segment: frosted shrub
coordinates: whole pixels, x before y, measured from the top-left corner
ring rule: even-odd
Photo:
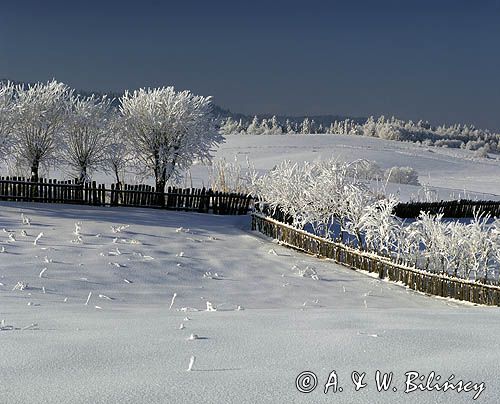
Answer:
[[[359,229],[364,233],[366,245],[368,250],[378,252],[385,255],[390,255],[397,245],[399,239],[401,234],[401,222],[393,213],[393,209],[399,202],[396,198],[390,197],[387,199],[382,199],[366,206],[360,220]]]
[[[369,191],[365,184],[356,177],[359,161],[347,164],[338,162],[334,160],[326,160],[313,163],[307,162],[301,164],[285,161],[281,163],[264,176],[256,180],[253,184],[253,193],[259,197],[262,202],[267,203],[272,210],[280,209],[285,214],[293,217],[293,225],[298,228],[302,228],[309,223],[316,233],[328,238],[332,238],[335,226],[340,226],[341,232],[346,232],[354,236],[359,240],[359,219],[365,206],[375,199],[374,195]]]
[[[485,146],[485,142],[481,140],[470,140],[465,144],[465,148],[468,150],[477,150]]]
[[[252,178],[255,174],[255,170],[247,158],[246,168],[241,166],[237,160],[233,162],[220,159],[213,162],[209,169],[209,174],[210,188],[217,191],[226,192],[233,192],[247,194],[251,194],[251,186]]]
[[[490,148],[488,144],[486,144],[486,145],[476,150],[474,154],[474,157],[482,158],[486,158],[488,157],[488,153],[490,150]]]
[[[419,239],[423,246],[420,257],[420,266],[434,272],[445,273],[467,279],[478,279],[485,280],[498,279],[499,251],[500,246],[495,226],[490,224],[490,216],[477,214],[469,224],[454,221],[446,223],[442,221],[442,215],[433,216],[423,212],[414,226],[419,234]]]
[[[420,185],[418,178],[418,174],[416,170],[410,167],[393,167],[387,170],[386,170],[384,175],[388,182],[395,183],[413,185]]]
[[[380,180],[384,177],[384,173],[381,167],[377,165],[377,163],[373,161],[367,160],[362,160],[356,167],[357,177],[363,180]]]
[[[348,164],[330,160],[299,164],[287,161],[281,163],[263,177],[257,178],[252,183],[254,194],[273,211],[277,209],[293,218],[292,226],[301,229],[311,227],[314,234],[333,239],[340,228],[340,241],[350,243],[348,235],[354,238],[358,248],[382,255],[398,263],[437,273],[443,273],[462,278],[485,281],[497,280],[500,261],[500,223],[497,219],[492,225],[490,216],[477,214],[468,224],[458,221],[445,221],[442,215],[433,215],[422,212],[417,220],[405,224],[393,212],[399,200],[392,196],[380,198],[374,195],[357,176],[361,161]]]
[[[464,145],[463,141],[459,140],[445,139],[441,140],[437,140],[434,142],[434,146],[438,147],[457,148],[462,148]]]

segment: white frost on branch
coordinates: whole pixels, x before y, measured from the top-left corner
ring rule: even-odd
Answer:
[[[37,180],[40,166],[56,161],[57,151],[61,143],[62,132],[68,116],[69,100],[73,92],[64,84],[54,80],[46,83],[38,83],[26,86],[20,85],[16,86],[14,98],[16,107],[15,107],[13,131],[13,151],[19,165],[31,167],[32,177]]]
[[[11,146],[12,134],[14,107],[14,87],[12,83],[8,82],[0,82],[0,160],[4,158]]]
[[[70,97],[70,107],[64,130],[63,145],[63,157],[66,163],[78,177],[80,184],[88,181],[92,172],[103,167],[105,160],[109,138],[108,133],[108,119],[110,114],[111,104],[111,100],[105,97],[97,98],[93,95],[89,97],[74,96]]]

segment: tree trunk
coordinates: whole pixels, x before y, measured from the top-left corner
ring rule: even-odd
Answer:
[[[164,178],[156,178],[156,202],[158,206],[163,207],[165,206],[165,193],[164,195],[166,182]]]
[[[114,174],[116,179],[116,183],[121,185],[120,177],[119,175],[119,171],[117,167],[115,165],[114,170]]]
[[[118,195],[117,201],[121,204],[123,203],[123,195],[121,191],[122,189],[122,184],[120,178],[118,166],[113,164],[113,171],[115,176],[116,182],[116,188]]]
[[[31,173],[32,182],[38,182],[39,180],[39,161],[37,160],[35,160],[32,162]]]
[[[84,184],[87,179],[87,168],[88,167],[85,166],[81,167],[80,176],[78,182],[79,180],[79,184]]]
[[[40,161],[36,160],[32,162],[31,173],[31,182],[34,183],[38,183],[39,181],[39,162]],[[39,196],[38,193],[38,186],[36,185],[32,185],[30,191],[30,197],[32,198],[36,198]]]

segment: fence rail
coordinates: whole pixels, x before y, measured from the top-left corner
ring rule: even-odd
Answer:
[[[52,179],[41,179],[36,182],[20,177],[0,177],[0,200],[7,201],[76,204],[98,206],[122,206],[158,208],[172,210],[192,211],[202,213],[211,213],[223,215],[240,215],[247,214],[252,205],[253,199],[247,195],[235,193],[225,193],[211,190],[190,188],[186,189],[172,187],[168,187],[166,192],[156,192],[154,187],[147,185],[131,185],[111,184],[109,189],[103,184],[92,183],[79,184],[77,180],[69,181],[60,181]]]
[[[389,259],[357,250],[340,243],[333,242],[297,229],[255,212],[252,216],[252,228],[290,247],[321,257],[329,258],[338,263],[354,269],[377,273],[380,279],[386,278],[395,282],[400,282],[412,289],[420,292],[443,297],[447,297],[479,304],[500,306],[500,286],[487,284],[451,277],[444,274],[437,274],[403,266],[390,261]]]

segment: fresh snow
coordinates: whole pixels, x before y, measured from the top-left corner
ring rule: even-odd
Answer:
[[[500,353],[500,310],[422,295],[408,289],[284,247],[250,229],[250,216],[221,216],[132,208],[101,208],[45,204],[20,204],[1,202],[0,211],[0,245],[6,249],[0,256],[0,316],[1,360],[0,401],[8,403],[66,403],[70,402],[121,403],[325,403],[333,401],[347,403],[399,403],[410,398],[415,403],[443,402],[470,403],[474,392],[416,392],[404,395],[404,373],[413,369],[426,374],[433,370],[446,379],[453,373],[456,380],[485,381],[486,388],[477,402],[495,403],[500,392],[496,379]],[[297,392],[294,380],[304,369],[316,372],[320,383],[311,395]],[[394,373],[396,392],[377,392],[374,383],[375,370]],[[344,392],[322,394],[330,371],[336,370]],[[367,372],[367,387],[355,393],[350,376],[352,371]],[[72,243],[77,232],[82,242]],[[32,243],[41,232],[44,236]]]

